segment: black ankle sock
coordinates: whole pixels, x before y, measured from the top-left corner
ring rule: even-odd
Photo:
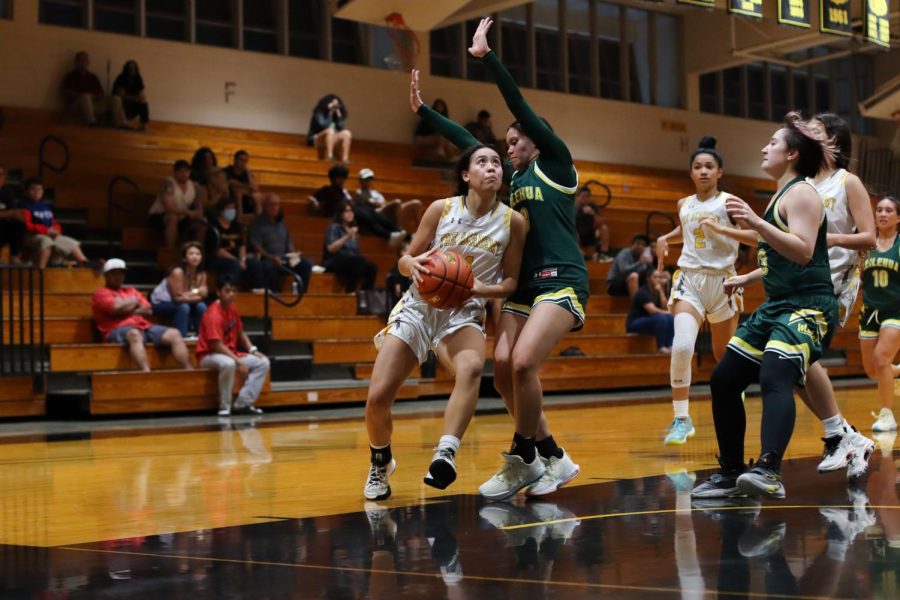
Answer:
[[[389,443],[385,448],[375,448],[370,445],[371,459],[372,464],[379,466],[384,466],[390,464],[392,457],[391,447]]]
[[[525,463],[530,464],[536,459],[536,448],[534,438],[526,438],[515,432],[510,452],[510,454],[521,457]]]
[[[560,459],[564,456],[564,451],[556,443],[552,435],[542,440],[536,441],[536,449],[540,456],[546,459],[553,457]]]

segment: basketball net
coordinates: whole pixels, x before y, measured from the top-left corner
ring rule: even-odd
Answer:
[[[384,18],[393,45],[393,49],[390,56],[384,59],[389,69],[407,71],[414,67],[420,51],[420,45],[417,35],[406,24],[400,13],[391,13]]]

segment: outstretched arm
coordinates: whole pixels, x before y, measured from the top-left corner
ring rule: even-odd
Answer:
[[[462,151],[479,141],[465,128],[430,108],[422,100],[419,85],[419,70],[414,68],[411,72],[410,89],[410,108],[430,125],[440,134]]]
[[[484,18],[480,23],[473,37],[472,45],[469,49],[469,53],[476,58],[482,58],[492,73],[509,109],[524,128],[526,133],[540,150],[539,160],[542,168],[554,181],[569,186],[577,185],[577,178],[573,168],[571,153],[565,144],[535,112],[528,104],[511,74],[505,69],[496,54],[491,51],[487,41],[487,33],[493,22],[490,18]]]

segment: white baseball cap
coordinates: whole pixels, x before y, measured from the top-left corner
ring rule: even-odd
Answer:
[[[126,264],[124,260],[117,258],[111,258],[104,263],[103,270],[104,274],[111,271],[116,270],[126,270]]]
[[[369,179],[375,179],[375,174],[373,170],[369,168],[364,168],[359,171],[359,178],[364,180]]]

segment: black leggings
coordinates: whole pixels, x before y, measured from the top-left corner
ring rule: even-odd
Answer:
[[[324,264],[326,271],[336,274],[345,286],[345,291],[349,293],[354,292],[359,288],[366,290],[372,290],[377,276],[377,266],[360,255],[340,254],[331,256]]]
[[[744,462],[744,441],[746,426],[746,417],[741,394],[752,383],[758,380],[761,387],[763,402],[761,430],[761,454],[775,452],[780,462],[792,436],[796,414],[793,389],[799,381],[801,374],[795,363],[767,350],[760,365],[729,348],[711,375],[712,407],[720,456],[727,469],[740,469]]]

